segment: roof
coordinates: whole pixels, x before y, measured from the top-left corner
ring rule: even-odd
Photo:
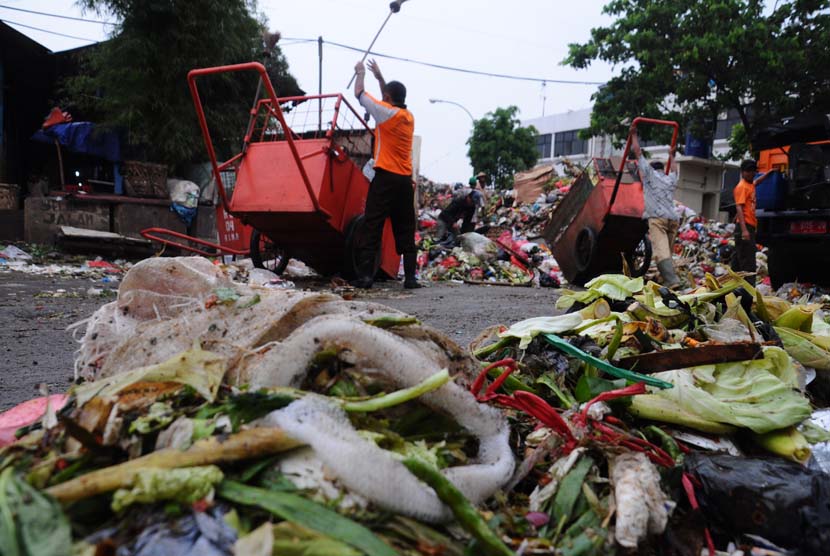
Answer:
[[[10,46],[12,51],[16,48],[27,48],[31,50],[36,50],[38,54],[47,55],[52,53],[52,51],[13,27],[0,20],[0,44]]]

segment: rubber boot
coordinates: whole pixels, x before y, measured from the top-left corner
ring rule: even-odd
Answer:
[[[672,259],[668,258],[658,262],[657,267],[663,279],[663,285],[670,289],[676,288],[681,284],[675,272]]]
[[[405,278],[404,279],[404,289],[416,289],[422,287],[420,283],[416,280],[417,253],[405,253],[403,256],[403,262]]]
[[[370,289],[373,284],[373,277],[371,274],[372,262],[363,253],[357,269],[357,277],[350,281],[350,285],[357,288]]]

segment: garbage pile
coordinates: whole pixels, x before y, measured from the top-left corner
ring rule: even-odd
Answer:
[[[94,259],[90,259],[84,256],[70,255],[56,251],[49,247],[35,245],[20,247],[11,244],[4,246],[0,246],[0,273],[7,272],[18,272],[33,275],[75,277],[96,279],[104,283],[117,283],[119,276],[130,268],[131,263],[122,259],[108,261],[99,256]]]
[[[567,177],[553,178],[534,202],[522,204],[517,203],[514,190],[488,192],[486,205],[482,208],[475,235],[469,234],[458,235],[457,241],[442,244],[434,232],[441,209],[452,199],[452,190],[440,190],[427,194],[419,218],[421,234],[419,249],[422,253],[420,263],[422,275],[426,280],[453,280],[476,284],[492,284],[553,287],[558,287],[564,278],[549,249],[540,238],[551,214],[574,180]],[[484,236],[494,244],[487,249],[495,257],[482,259],[480,255],[468,246],[481,243],[480,236]]]
[[[3,554],[236,555],[307,554],[381,555],[406,554],[578,554],[639,553],[697,555],[705,548],[723,553],[824,554],[830,538],[830,410],[830,328],[821,304],[796,304],[758,292],[738,275],[705,276],[705,285],[681,296],[642,280],[607,274],[588,283],[586,291],[563,293],[558,306],[566,313],[486,329],[467,352],[412,317],[378,304],[343,300],[335,295],[243,285],[204,258],[149,259],[135,265],[124,277],[116,300],[101,307],[88,322],[76,363],[77,385],[66,394],[35,399],[0,416],[0,550]]]

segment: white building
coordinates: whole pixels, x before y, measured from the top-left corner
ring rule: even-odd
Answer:
[[[678,156],[676,160],[679,176],[677,199],[697,212],[711,219],[718,218],[720,193],[725,184],[734,185],[739,179],[737,164],[721,162],[717,157],[729,152],[728,140],[733,126],[741,121],[733,110],[723,114],[716,124],[711,158],[701,158],[693,156]],[[622,150],[614,147],[610,137],[606,135],[580,139],[579,132],[589,127],[591,107],[522,121],[523,126],[533,125],[538,132],[537,147],[539,154],[538,165],[551,164],[556,165],[566,159],[579,165],[585,165],[593,158],[615,158],[614,162],[618,165]],[[647,142],[643,144],[652,158],[665,160],[668,156],[669,146]],[[684,138],[680,137],[679,142],[684,143]]]

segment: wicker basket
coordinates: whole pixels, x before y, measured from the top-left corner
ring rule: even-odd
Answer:
[[[167,180],[167,166],[158,164],[134,161],[124,161],[122,164],[122,169],[125,191],[128,196],[137,197],[167,198],[169,195],[166,182]]]

